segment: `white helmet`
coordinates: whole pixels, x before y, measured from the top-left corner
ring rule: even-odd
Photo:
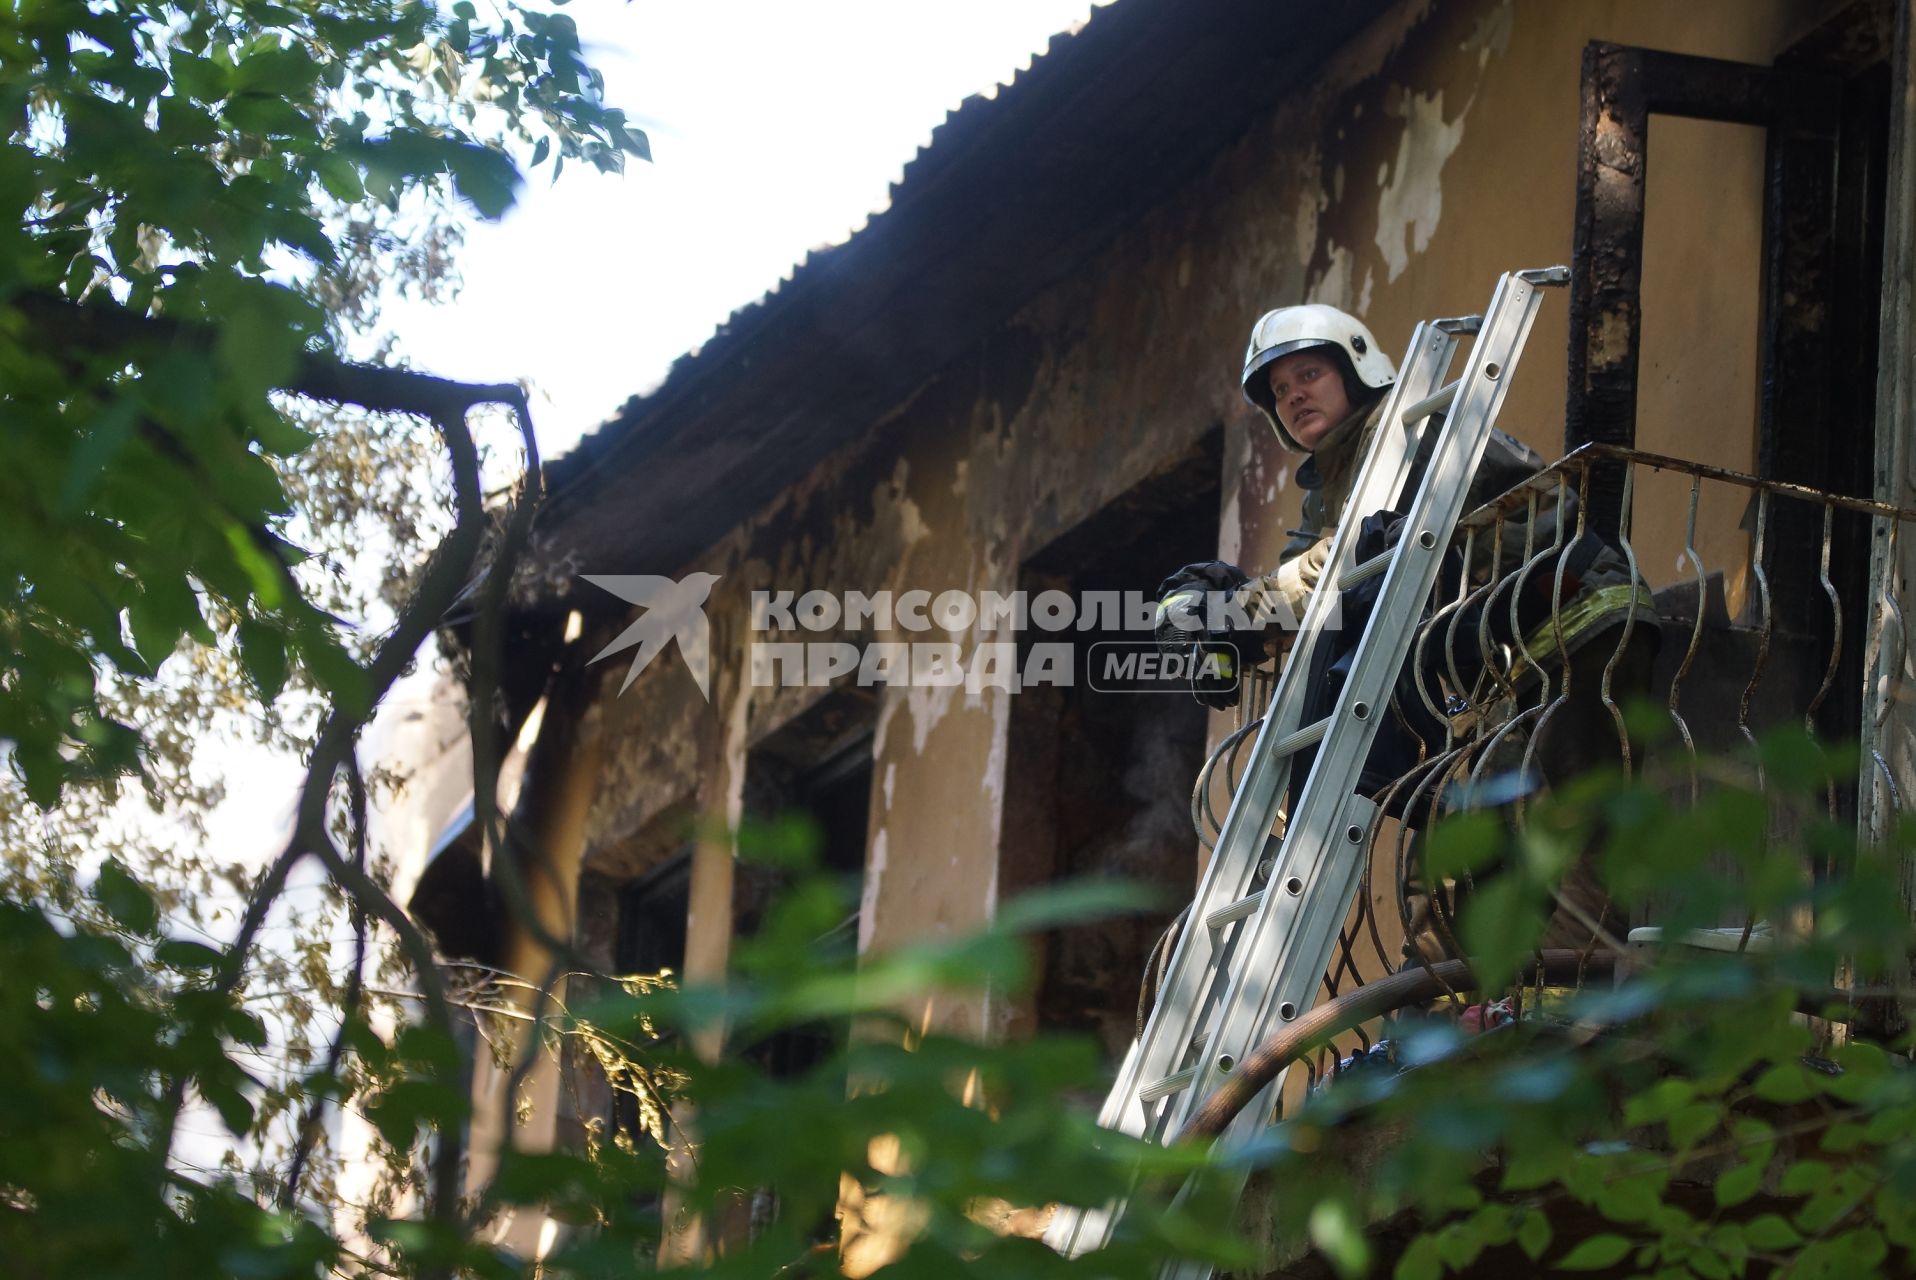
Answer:
[[[1372,334],[1360,320],[1336,308],[1321,304],[1302,304],[1269,311],[1254,324],[1245,360],[1241,386],[1245,397],[1265,414],[1286,446],[1296,451],[1304,451],[1279,420],[1265,369],[1274,361],[1287,354],[1319,346],[1333,346],[1343,353],[1354,376],[1364,387],[1379,389],[1389,386],[1397,376],[1393,363],[1379,348]]]

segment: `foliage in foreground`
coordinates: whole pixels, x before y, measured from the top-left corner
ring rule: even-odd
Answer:
[[[1347,1276],[1373,1269],[1401,1280],[1431,1280],[1481,1262],[1493,1274],[1599,1271],[1661,1277],[1904,1275],[1916,1255],[1916,1074],[1909,1070],[1910,1033],[1894,1001],[1908,1008],[1912,932],[1901,884],[1914,833],[1904,828],[1889,848],[1858,848],[1852,824],[1837,817],[1829,784],[1855,778],[1853,759],[1784,733],[1743,762],[1704,765],[1697,799],[1690,764],[1630,781],[1597,776],[1535,808],[1521,838],[1490,814],[1451,820],[1431,843],[1437,871],[1479,880],[1458,922],[1463,943],[1489,987],[1525,1000],[1528,1013],[1514,1028],[1467,1038],[1445,1017],[1399,1024],[1401,1073],[1356,1074],[1320,1092],[1305,1112],[1272,1133],[1266,1179],[1281,1228],[1314,1241]],[[1574,997],[1507,986],[1542,935],[1550,887],[1578,849],[1595,849],[1604,882],[1621,905],[1649,913],[1672,936],[1733,921],[1751,925],[1754,944],[1737,953],[1743,932],[1731,925],[1727,952],[1682,945],[1637,950],[1623,981],[1594,983]]]
[[[463,587],[475,554],[477,473],[463,412],[502,391],[375,376],[338,358],[369,332],[383,278],[422,288],[444,277],[455,207],[500,213],[519,179],[510,148],[613,167],[645,144],[600,97],[570,18],[539,6],[242,0],[190,5],[28,0],[0,8],[0,401],[12,433],[0,483],[0,830],[9,873],[0,926],[0,1263],[22,1277],[316,1276],[331,1271],[526,1276],[533,1266],[486,1245],[475,1229],[506,1211],[553,1209],[565,1223],[545,1276],[626,1275],[649,1266],[660,1238],[696,1220],[721,1233],[772,1201],[778,1214],[729,1235],[715,1268],[755,1276],[832,1272],[829,1215],[843,1173],[898,1205],[917,1242],[889,1271],[899,1277],[1085,1271],[989,1226],[1007,1208],[1171,1186],[1202,1162],[1101,1137],[1058,1096],[1103,1091],[1090,1049],[1054,1039],[990,1047],[911,1032],[885,1012],[928,986],[1011,988],[1024,962],[1018,931],[1074,906],[1063,898],[981,939],[899,955],[857,971],[810,944],[843,914],[828,885],[797,890],[746,955],[730,990],[609,997],[550,1026],[631,1046],[643,1079],[675,1084],[690,1161],[670,1188],[655,1145],[607,1140],[580,1154],[508,1154],[498,1180],[466,1204],[443,1193],[469,1114],[470,1057],[451,1034],[439,973],[408,940],[431,1023],[382,1032],[378,1002],[318,953],[271,976],[338,1038],[269,1078],[261,1052],[294,1048],[262,1014],[248,934],[223,954],[190,941],[165,917],[181,893],[98,857],[142,852],[127,834],[41,812],[140,772],[157,800],[193,791],[190,733],[222,708],[267,722],[294,683],[319,691],[308,718],[322,723],[301,827],[253,901],[270,905],[294,859],[319,855],[365,933],[370,915],[407,941],[389,898],[334,846],[364,827],[326,812],[366,713],[447,603],[422,591],[390,646],[345,634],[302,556],[351,544],[325,453],[353,454],[351,437],[291,411],[273,392],[433,418],[466,495],[437,577]],[[1781,741],[1762,758],[1764,791],[1720,776],[1694,805],[1682,785],[1601,780],[1539,808],[1521,842],[1492,820],[1460,821],[1430,851],[1441,870],[1479,875],[1460,933],[1486,987],[1503,991],[1535,939],[1549,882],[1587,839],[1600,839],[1609,884],[1674,928],[1754,916],[1782,931],[1774,951],[1733,957],[1673,950],[1622,987],[1551,1005],[1514,1030],[1464,1041],[1442,1019],[1398,1033],[1411,1071],[1346,1078],[1237,1161],[1262,1165],[1275,1220],[1354,1274],[1375,1266],[1417,1280],[1473,1264],[1717,1278],[1779,1268],[1801,1276],[1905,1272],[1916,1240],[1916,1112],[1902,1031],[1868,1007],[1876,1038],[1834,1043],[1797,1009],[1831,1013],[1829,982],[1906,992],[1910,941],[1896,849],[1862,851],[1822,810],[1831,760]],[[1095,1274],[1146,1275],[1166,1255],[1242,1260],[1222,1199],[1198,1194],[1172,1211],[1141,1194]],[[319,1130],[343,1112],[366,1117],[399,1175],[363,1225],[310,1177]],[[774,1078],[738,1057],[709,1066],[672,1047],[718,1018],[741,1044],[788,1027],[860,1022],[862,1032],[800,1078]],[[186,1099],[203,1101],[238,1157],[197,1168],[177,1123]],[[485,720],[474,718],[481,824],[492,825]],[[1382,1155],[1363,1178],[1342,1176],[1368,1140]],[[169,701],[161,668],[191,668]],[[409,467],[439,446],[411,440]]]
[[[403,0],[14,0],[0,5],[0,522],[0,897],[27,976],[6,995],[79,1018],[68,1030],[129,1037],[129,1061],[172,1082],[152,1098],[110,1102],[100,1121],[146,1149],[144,1195],[155,1198],[204,1151],[170,1141],[189,1101],[258,1114],[245,1149],[226,1163],[294,1159],[306,1194],[325,1194],[330,1166],[319,1102],[300,1077],[338,1059],[359,1026],[388,943],[418,942],[376,884],[379,855],[326,805],[337,786],[378,794],[389,780],[353,762],[356,735],[473,570],[481,538],[499,536],[481,505],[481,450],[466,415],[475,404],[511,404],[532,454],[524,394],[504,367],[495,386],[473,388],[398,368],[381,307],[405,295],[441,301],[458,282],[450,256],[468,219],[502,215],[531,167],[575,161],[615,170],[648,144],[604,98],[571,16],[543,3]],[[293,838],[242,856],[208,846],[207,823],[231,772],[258,796],[257,744],[312,765]],[[46,1144],[2,1143],[32,1176],[103,1174],[49,1133]],[[340,864],[297,913],[272,907],[298,860],[333,856]],[[127,905],[130,876],[144,881],[166,924],[131,925],[105,908]],[[31,1197],[7,1205],[26,1230],[52,1209]],[[40,1130],[28,1088],[7,1139]],[[163,935],[220,942],[220,957],[157,942]],[[67,1244],[102,1251],[121,1236],[112,1224]],[[220,1240],[218,1206],[201,1203],[188,1216]],[[216,1047],[261,1041],[225,1067]],[[258,996],[245,1017],[226,1008],[247,988]],[[270,945],[252,950],[271,914]]]
[[[314,434],[270,392],[290,390],[327,402],[393,410],[392,379],[344,363],[393,293],[441,285],[462,209],[498,218],[522,181],[511,146],[531,147],[533,164],[574,156],[610,169],[648,145],[602,98],[571,17],[532,4],[435,6],[415,0],[320,0],[316,3],[27,0],[0,6],[0,396],[9,426],[7,465],[0,469],[0,712],[8,769],[33,805],[53,806],[69,784],[101,784],[142,770],[165,726],[126,717],[120,688],[151,681],[177,650],[226,648],[265,709],[299,676],[351,710],[375,692],[299,567],[313,549],[334,550]]]
[[[151,902],[131,879],[110,871],[94,887],[118,932],[65,931],[17,903],[0,909],[0,1115],[10,1139],[0,1146],[0,1250],[23,1276],[312,1276],[328,1269],[525,1277],[534,1265],[483,1243],[472,1229],[506,1211],[551,1213],[563,1226],[539,1275],[608,1277],[653,1269],[659,1242],[699,1223],[726,1243],[687,1265],[739,1276],[835,1275],[840,1175],[895,1204],[910,1245],[886,1276],[1150,1275],[1168,1257],[1251,1264],[1235,1221],[1255,1223],[1266,1208],[1279,1236],[1311,1240],[1342,1272],[1425,1280],[1479,1264],[1504,1274],[1601,1270],[1670,1277],[1894,1275],[1916,1245],[1916,1090],[1905,1033],[1832,1042],[1829,1028],[1857,1012],[1830,992],[1830,975],[1847,966],[1857,993],[1906,988],[1910,925],[1898,905],[1899,852],[1862,849],[1823,809],[1826,781],[1842,764],[1799,739],[1766,743],[1761,778],[1720,768],[1694,805],[1685,787],[1603,777],[1536,806],[1521,839],[1487,817],[1453,820],[1431,844],[1439,869],[1478,880],[1459,925],[1493,991],[1507,991],[1543,925],[1542,901],[1572,851],[1599,840],[1604,877],[1625,902],[1654,902],[1672,929],[1716,923],[1726,910],[1799,926],[1765,952],[1652,952],[1626,982],[1572,996],[1523,992],[1527,1014],[1516,1028],[1465,1038],[1443,1014],[1397,1025],[1403,1070],[1337,1079],[1251,1149],[1217,1158],[1112,1139],[1059,1099],[1096,1097],[1104,1075],[1087,1042],[1049,1037],[998,1046],[917,1033],[889,1012],[932,991],[1012,990],[1027,977],[1028,934],[1116,906],[1113,893],[1080,888],[1013,905],[985,936],[904,951],[863,966],[818,944],[845,909],[838,886],[802,878],[743,949],[727,989],[619,991],[574,1004],[549,1027],[629,1047],[642,1089],[668,1088],[662,1135],[690,1156],[671,1179],[659,1144],[627,1132],[578,1152],[508,1153],[497,1180],[466,1204],[457,1229],[397,1210],[361,1240],[228,1176],[188,1175],[144,1142],[167,1079],[188,1074],[240,1139],[253,1124],[239,1054],[261,1031],[236,1002],[207,993],[201,951],[159,938]],[[355,1025],[346,1060],[305,1087],[368,1115],[398,1148],[424,1152],[435,1131],[470,1118],[457,1046],[422,1026],[385,1038]],[[1034,1241],[994,1231],[1012,1209],[1136,1193],[1116,1245],[1093,1261],[1065,1262]],[[835,1028],[836,1049],[800,1076],[776,1077],[745,1052],[706,1064],[681,1046],[720,1023],[741,1047],[786,1029]],[[1215,1188],[1246,1163],[1259,1168],[1249,1217],[1236,1220]],[[1858,1026],[1882,1028],[1886,1003],[1870,995]],[[1195,1173],[1199,1192],[1170,1209],[1167,1192]],[[1769,838],[1792,822],[1797,841]]]
[[[0,1114],[10,1139],[0,1146],[0,1248],[14,1275],[309,1277],[330,1271],[525,1277],[534,1266],[484,1243],[479,1228],[508,1209],[548,1211],[569,1225],[542,1276],[625,1276],[651,1267],[667,1224],[734,1222],[753,1195],[776,1197],[776,1218],[694,1267],[743,1276],[837,1274],[833,1213],[841,1172],[904,1207],[917,1239],[888,1275],[1058,1275],[1067,1265],[1036,1240],[998,1235],[985,1223],[1016,1206],[1041,1206],[1067,1192],[1118,1195],[1141,1169],[1169,1178],[1198,1166],[1201,1155],[1112,1142],[1058,1096],[1100,1089],[1102,1070],[1090,1042],[1053,1038],[999,1045],[914,1033],[890,1011],[907,995],[1017,986],[1026,976],[1031,930],[1105,911],[1129,896],[1087,889],[1055,892],[1013,907],[987,935],[912,949],[859,969],[849,955],[821,955],[815,940],[844,916],[839,886],[809,878],[784,897],[740,957],[739,980],[725,989],[612,991],[549,1022],[555,1044],[588,1028],[599,1042],[625,1046],[640,1089],[671,1089],[664,1140],[693,1143],[689,1175],[669,1184],[662,1147],[628,1131],[576,1153],[508,1153],[497,1176],[452,1228],[399,1206],[360,1235],[292,1196],[219,1170],[185,1170],[150,1143],[172,1082],[189,1077],[240,1144],[256,1131],[244,1054],[265,1040],[261,1022],[204,980],[214,952],[165,938],[150,895],[115,867],[94,888],[117,930],[61,929],[28,904],[0,904],[0,961],[11,975],[0,1003]],[[303,1091],[367,1116],[398,1151],[424,1151],[437,1133],[472,1119],[458,1045],[422,1025],[382,1038],[364,1021],[349,1028],[345,1060],[304,1080]],[[746,1045],[787,1028],[831,1029],[837,1047],[802,1075],[780,1079],[739,1055],[708,1065],[682,1046],[719,1021]],[[1117,1273],[1145,1275],[1165,1256],[1243,1259],[1241,1248],[1203,1235],[1186,1212],[1139,1209],[1127,1242],[1108,1259]]]

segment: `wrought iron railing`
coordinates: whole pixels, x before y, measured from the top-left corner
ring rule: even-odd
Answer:
[[[1456,992],[1463,959],[1444,886],[1423,883],[1419,833],[1448,811],[1499,806],[1520,826],[1533,796],[1549,783],[1552,728],[1585,733],[1567,757],[1580,770],[1607,753],[1626,773],[1643,766],[1625,711],[1632,699],[1660,703],[1672,733],[1665,749],[1687,758],[1689,800],[1699,798],[1698,760],[1787,721],[1824,736],[1856,737],[1864,671],[1887,669],[1891,686],[1877,702],[1894,704],[1908,655],[1874,664],[1862,641],[1877,633],[1904,645],[1901,608],[1889,583],[1870,583],[1856,553],[1877,521],[1887,523],[1889,564],[1911,510],[1635,449],[1589,444],[1461,519],[1455,541],[1464,568],[1432,598],[1392,706],[1397,725],[1417,744],[1416,761],[1377,792],[1366,871],[1323,985],[1305,1070],[1313,1081],[1343,1057],[1371,1049],[1381,992],[1358,993],[1386,979],[1407,1003]],[[1276,681],[1267,668],[1249,676],[1235,724],[1206,760],[1193,791],[1190,813],[1200,842],[1210,848]],[[1595,908],[1558,897],[1558,907],[1584,935],[1581,944],[1535,967],[1537,980],[1575,986],[1591,972],[1610,973],[1617,936]],[[1590,528],[1592,476],[1620,476],[1623,500],[1616,528]],[[1872,751],[1857,785],[1876,788],[1873,803],[1899,814],[1903,804],[1887,761]],[[1607,599],[1578,588],[1596,535],[1611,548]],[[1832,817],[1857,800],[1832,783],[1825,799]],[[1654,489],[1654,518],[1632,520],[1646,486]],[[1727,525],[1722,503],[1741,500],[1743,518]],[[1660,634],[1660,652],[1650,661],[1651,633]],[[1709,528],[1698,525],[1705,508],[1717,513]],[[1593,610],[1600,629],[1580,635]],[[1895,625],[1868,626],[1879,613]],[[1146,974],[1145,1005],[1155,985]]]

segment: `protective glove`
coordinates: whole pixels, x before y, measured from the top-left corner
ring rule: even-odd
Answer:
[[[1238,592],[1238,600],[1242,608],[1256,621],[1294,628],[1301,622],[1312,591],[1322,576],[1331,549],[1331,538],[1326,535],[1301,553],[1284,562],[1272,573],[1245,583]]]
[[[1239,699],[1239,678],[1244,664],[1245,638],[1229,628],[1207,628],[1207,606],[1212,595],[1230,595],[1250,580],[1240,568],[1219,560],[1187,565],[1165,579],[1158,588],[1159,603],[1154,634],[1160,649],[1189,660],[1193,696],[1205,706],[1223,710],[1236,705]]]

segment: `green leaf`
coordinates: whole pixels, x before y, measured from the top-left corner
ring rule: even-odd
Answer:
[[[1146,885],[1129,881],[1082,879],[1050,885],[1020,894],[1000,909],[994,922],[997,929],[1011,933],[1030,933],[1054,928],[1140,914],[1162,905],[1162,896]]]
[[[1502,850],[1506,837],[1505,821],[1499,813],[1479,811],[1446,818],[1429,833],[1424,859],[1432,881],[1458,877],[1478,870],[1491,863]]]
[[[245,527],[235,522],[227,522],[224,530],[228,547],[236,561],[244,571],[252,592],[261,609],[269,611],[279,608],[285,601],[285,583],[283,579],[283,566],[276,565],[273,559],[257,545]]]
[[[1718,1177],[1713,1190],[1716,1203],[1719,1207],[1728,1208],[1741,1204],[1755,1196],[1760,1188],[1763,1171],[1762,1166],[1752,1162],[1742,1164],[1728,1170]]]
[[[1784,1196],[1801,1196],[1811,1194],[1828,1186],[1832,1175],[1830,1167],[1821,1161],[1811,1160],[1800,1160],[1789,1166],[1785,1171],[1780,1181],[1780,1190]]]
[[[1562,1153],[1554,1151],[1527,1151],[1515,1154],[1506,1163],[1500,1185],[1505,1191],[1528,1190],[1557,1181],[1564,1166]]]
[[[349,714],[360,714],[368,709],[369,689],[366,673],[336,641],[316,624],[301,628],[294,638],[300,659],[316,683],[331,695],[340,708]]]
[[[489,220],[499,219],[514,204],[522,179],[510,156],[503,151],[467,144],[456,147],[449,159],[455,190],[472,205],[481,216]]]
[[[1774,1251],[1793,1247],[1801,1242],[1802,1235],[1777,1213],[1766,1213],[1751,1219],[1744,1225],[1744,1238],[1752,1248]]]
[[[241,621],[237,629],[243,667],[265,703],[271,704],[284,688],[288,672],[288,660],[284,638],[274,625],[257,619],[249,618]]]
[[[1584,1239],[1555,1264],[1558,1270],[1602,1270],[1614,1266],[1629,1253],[1633,1242],[1618,1234],[1602,1233]]]
[[[1605,1217],[1617,1222],[1634,1223],[1648,1221],[1661,1205],[1659,1189],[1648,1182],[1624,1176],[1607,1183],[1598,1194],[1596,1200],[1597,1208]]]
[[[1730,1266],[1721,1258],[1706,1250],[1698,1249],[1689,1252],[1685,1259],[1690,1269],[1704,1280],[1731,1280],[1732,1274]]]
[[[1351,1277],[1363,1274],[1369,1268],[1370,1248],[1354,1203],[1342,1196],[1332,1196],[1321,1200],[1312,1208],[1309,1217],[1309,1234],[1314,1245],[1330,1259],[1341,1275]]]
[[[1531,1262],[1537,1262],[1547,1250],[1552,1240],[1552,1229],[1547,1215],[1537,1210],[1530,1210],[1525,1213],[1516,1233],[1517,1242]]]
[[[1440,1280],[1444,1269],[1439,1258],[1435,1239],[1428,1235],[1420,1235],[1412,1241],[1398,1260],[1393,1270],[1393,1280]]]
[[[527,1152],[513,1149],[503,1162],[490,1187],[490,1193],[505,1202],[534,1205],[559,1199],[569,1193],[574,1194],[592,1183],[592,1166],[584,1158],[567,1154]]]
[[[401,1030],[393,1043],[393,1053],[397,1060],[424,1068],[428,1074],[456,1077],[462,1069],[460,1050],[452,1038],[439,1029],[423,1024],[414,1024]]]
[[[1825,1133],[1819,1145],[1825,1151],[1838,1154],[1846,1154],[1854,1151],[1866,1143],[1866,1131],[1862,1125],[1845,1121],[1833,1124]]]
[[[236,1136],[245,1136],[251,1129],[255,1116],[254,1108],[244,1095],[231,1086],[223,1083],[202,1079],[200,1083],[200,1093],[215,1107],[227,1129]]]
[[[357,202],[365,198],[365,189],[358,167],[350,159],[336,151],[329,150],[319,154],[315,161],[315,169],[322,186],[329,194],[342,201]]]
[[[77,448],[73,448],[58,502],[63,512],[69,515],[78,515],[100,486],[104,478],[120,456],[124,445],[133,436],[138,414],[138,403],[132,396],[119,396],[94,416]]]
[[[1775,1063],[1752,1084],[1753,1095],[1766,1101],[1781,1103],[1794,1103],[1804,1101],[1813,1095],[1814,1089],[1806,1071],[1798,1062]]]
[[[1680,1149],[1691,1147],[1718,1127],[1723,1114],[1722,1105],[1713,1103],[1693,1103],[1679,1109],[1670,1119],[1667,1126],[1671,1142]]]
[[[1508,985],[1539,940],[1547,920],[1521,876],[1509,872],[1480,887],[1464,905],[1460,931],[1482,991],[1497,991]]]
[[[1625,1103],[1624,1124],[1632,1128],[1663,1122],[1695,1097],[1696,1087],[1692,1081],[1677,1078],[1666,1078],[1633,1096]]]
[[[428,1080],[404,1080],[390,1086],[368,1105],[367,1114],[388,1143],[403,1149],[410,1146],[421,1126],[456,1124],[469,1109],[467,1097],[450,1085]]]
[[[1724,1257],[1737,1260],[1739,1267],[1748,1254],[1749,1248],[1742,1224],[1730,1222],[1718,1222],[1710,1228],[1707,1238],[1708,1247]]]
[[[102,865],[92,888],[93,896],[112,918],[131,933],[150,934],[159,924],[159,910],[151,893],[118,862],[110,860]]]
[[[184,969],[203,969],[215,967],[221,962],[222,956],[217,949],[196,941],[175,939],[161,943],[155,950],[155,958],[162,963]]]
[[[265,454],[278,457],[290,457],[304,451],[312,445],[317,437],[281,414],[269,413],[258,416],[254,423],[253,436]]]

